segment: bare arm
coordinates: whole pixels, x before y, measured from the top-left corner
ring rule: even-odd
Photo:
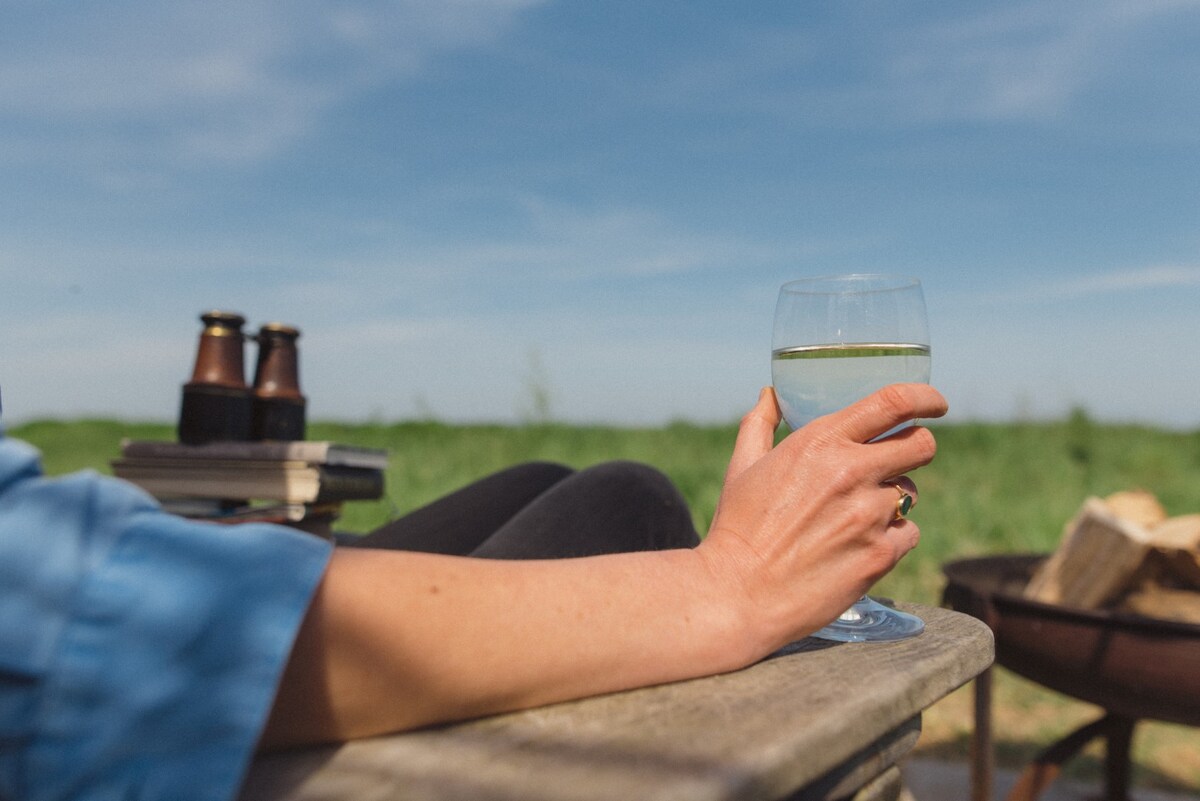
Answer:
[[[772,448],[773,433],[780,420],[773,393],[766,391],[742,422],[712,529],[699,548],[545,561],[496,561],[403,552],[348,549],[336,552],[300,632],[263,739],[264,748],[352,738],[738,669],[833,619],[917,543],[918,530],[912,521],[891,521],[896,493],[880,484],[928,462],[935,452],[930,432],[917,427],[883,442],[863,444],[905,419],[939,417],[946,409],[942,397],[924,385],[904,385],[881,392],[845,411],[819,420]]]

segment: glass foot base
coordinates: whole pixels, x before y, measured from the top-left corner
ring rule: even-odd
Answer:
[[[919,635],[925,628],[921,619],[913,615],[893,609],[864,596],[837,619],[825,627],[815,632],[811,636],[822,639],[843,642],[862,642],[899,640]]]

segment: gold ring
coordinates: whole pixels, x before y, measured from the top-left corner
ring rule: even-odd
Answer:
[[[897,490],[899,494],[899,498],[897,499],[895,512],[893,520],[897,521],[905,518],[913,506],[914,500],[913,496],[897,485],[893,485]]]

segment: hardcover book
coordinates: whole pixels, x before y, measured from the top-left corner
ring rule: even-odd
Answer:
[[[121,442],[122,457],[142,459],[253,461],[289,461],[316,464],[378,469],[387,469],[388,455],[386,450],[326,441],[299,440],[293,441],[218,441],[195,445],[165,440],[136,440],[126,439]]]
[[[303,504],[358,500],[372,500],[382,497],[384,489],[384,473],[380,469],[332,464],[317,464],[295,460],[277,461],[242,459],[182,459],[136,458],[120,458],[111,463],[114,475],[138,485],[158,498],[258,499]]]

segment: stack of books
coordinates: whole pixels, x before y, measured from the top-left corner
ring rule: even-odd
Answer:
[[[325,441],[222,441],[193,445],[170,441],[125,439],[121,443],[121,457],[110,462],[114,475],[138,485],[161,501],[165,509],[188,517],[240,522],[256,520],[297,523],[319,517],[334,517],[344,501],[379,499],[383,494],[388,455],[382,450]]]

